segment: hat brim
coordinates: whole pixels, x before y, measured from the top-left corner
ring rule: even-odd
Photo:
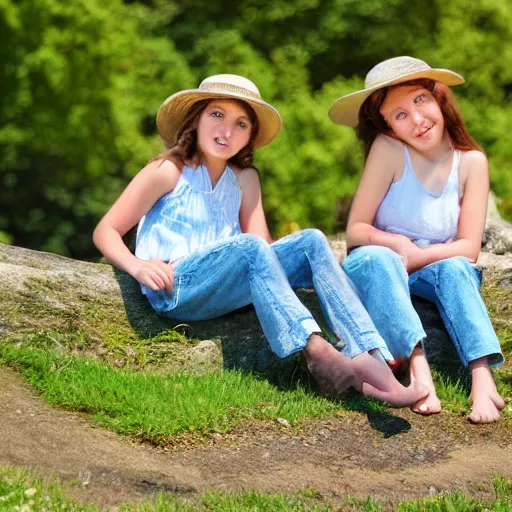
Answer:
[[[420,78],[426,78],[438,81],[449,86],[464,84],[465,80],[462,76],[450,70],[442,69],[430,69],[408,74],[404,76],[384,82],[372,87],[346,95],[334,101],[329,110],[329,116],[334,123],[357,127],[359,120],[359,110],[366,99],[376,90]]]
[[[208,92],[198,89],[179,91],[167,98],[158,111],[156,119],[157,130],[168,148],[174,146],[177,142],[178,133],[182,126],[183,122],[193,105],[199,101],[207,99],[232,99],[241,100],[249,104],[254,110],[258,119],[259,129],[254,145],[255,149],[262,147],[270,143],[278,133],[282,125],[282,120],[277,110],[269,104],[261,100],[234,93]]]

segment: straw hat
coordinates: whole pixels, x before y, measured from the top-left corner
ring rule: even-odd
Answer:
[[[449,86],[461,84],[465,82],[462,76],[452,71],[445,69],[433,69],[425,61],[406,56],[400,56],[383,61],[372,68],[365,77],[365,89],[344,96],[334,101],[329,110],[329,116],[334,123],[357,127],[359,110],[366,99],[375,91],[381,88],[420,78],[432,79],[443,83]]]
[[[262,100],[259,90],[253,82],[241,76],[229,74],[219,74],[207,78],[202,81],[198,89],[180,91],[167,98],[158,110],[156,121],[157,128],[162,138],[169,148],[177,143],[178,134],[183,122],[191,108],[196,102],[206,99],[236,99],[245,101],[254,109],[259,123],[259,131],[254,144],[255,149],[268,144],[278,133],[283,122],[277,110],[269,104]]]

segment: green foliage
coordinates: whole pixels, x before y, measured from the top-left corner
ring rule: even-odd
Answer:
[[[299,227],[317,226],[329,233],[341,228],[349,200],[354,193],[363,165],[363,158],[352,129],[332,125],[326,112],[334,99],[361,86],[366,72],[377,62],[393,56],[407,54],[422,58],[435,67],[452,68],[466,77],[468,84],[454,89],[472,134],[489,154],[492,184],[502,212],[512,220],[512,149],[509,141],[512,130],[512,4],[498,0],[413,2],[402,0],[288,0],[276,3],[266,0],[171,2],[156,0],[135,2],[88,0],[69,2],[62,0],[0,0],[0,73],[0,170],[3,186],[0,190],[0,240],[84,258],[96,257],[90,237],[94,225],[139,168],[162,148],[153,120],[161,101],[179,89],[195,87],[206,75],[223,72],[243,74],[256,82],[264,98],[273,103],[283,115],[284,128],[273,144],[258,152],[256,163],[261,172],[264,201],[275,237]]]
[[[118,0],[106,4],[97,0],[66,2],[59,0],[28,0],[24,2],[3,1],[0,5],[0,25],[2,32],[0,98],[0,167],[4,185],[0,190],[0,201],[5,208],[0,216],[0,228],[13,236],[13,243],[88,258],[91,254],[91,230],[98,218],[144,161],[160,148],[153,126],[153,115],[161,100],[171,91],[192,85],[193,81],[185,60],[174,51],[172,41],[162,37],[144,37],[144,33],[150,33],[155,23],[154,16],[146,19],[146,10],[137,5],[130,8]]]
[[[56,354],[49,351],[6,343],[0,344],[0,360],[17,367],[48,402],[76,411],[87,412],[98,424],[155,444],[165,444],[170,442],[172,436],[188,433],[226,432],[243,419],[286,419],[291,425],[303,419],[332,415],[340,408],[339,404],[314,395],[301,388],[289,391],[280,391],[264,380],[234,371],[226,371],[197,376],[186,374],[157,374],[146,371],[136,372],[118,369],[87,358]]]

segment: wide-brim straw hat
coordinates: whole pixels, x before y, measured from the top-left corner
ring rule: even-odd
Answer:
[[[282,125],[282,120],[277,110],[262,99],[259,90],[253,82],[241,76],[230,74],[219,74],[207,78],[200,83],[199,88],[177,92],[166,99],[159,109],[157,114],[156,121],[157,129],[168,148],[175,145],[184,120],[192,107],[198,101],[208,99],[231,99],[242,100],[249,104],[254,110],[258,119],[259,130],[254,143],[254,149],[267,145],[276,136]]]
[[[365,77],[365,89],[344,96],[334,101],[329,110],[329,116],[334,123],[347,125],[353,127],[358,125],[360,108],[366,99],[376,90],[411,80],[422,78],[426,78],[438,81],[449,86],[458,85],[465,82],[464,78],[459,74],[447,69],[433,69],[425,61],[407,56],[400,56],[383,61],[372,68]]]

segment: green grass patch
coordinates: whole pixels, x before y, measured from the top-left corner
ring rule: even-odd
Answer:
[[[442,404],[444,410],[459,414],[469,413],[471,405],[467,387],[464,382],[440,371],[432,369],[437,394]]]
[[[81,506],[65,497],[61,486],[56,481],[46,485],[38,478],[27,471],[4,467],[0,467],[0,511],[9,511],[30,512],[34,511],[61,512],[96,512],[101,509],[91,506]]]
[[[86,412],[99,424],[107,428],[157,444],[166,444],[169,438],[187,432],[227,432],[243,419],[286,419],[292,426],[299,420],[333,414],[341,408],[341,404],[312,394],[302,387],[284,391],[278,389],[265,380],[237,371],[224,371],[195,376],[181,373],[166,374],[114,368],[104,363],[83,357],[57,354],[47,350],[6,343],[0,345],[0,358],[6,363],[17,368],[48,402],[70,410]]]
[[[150,338],[140,339],[134,336],[128,337],[121,332],[116,336],[112,335],[106,342],[99,342],[91,337],[87,330],[74,328],[71,324],[64,329],[47,329],[25,334],[22,340],[8,338],[7,342],[21,343],[29,346],[53,351],[61,354],[67,352],[93,354],[104,361],[134,368],[152,367],[157,368],[183,351],[183,347],[191,347],[197,344],[198,340],[188,338],[185,333],[188,328],[186,324],[177,325],[174,329],[164,329],[155,336]]]
[[[451,492],[444,492],[438,495],[415,501],[406,501],[399,504],[396,508],[396,512],[510,512],[512,509],[512,480],[508,480],[502,475],[498,475],[495,479],[493,484],[495,498],[490,502],[486,503],[472,498],[458,490]]]
[[[212,492],[189,499],[169,494],[158,494],[153,499],[142,502],[122,505],[115,509],[121,512],[203,512],[209,511],[224,512],[332,512],[339,510],[350,512],[383,512],[391,509],[389,505],[385,505],[371,498],[365,500],[347,497],[342,508],[333,507],[326,503],[320,494],[312,490],[306,490],[292,495],[279,493],[265,494],[258,491],[248,491],[241,493]],[[9,511],[16,510],[22,512],[40,511],[55,512],[99,512],[99,508],[92,505],[81,505],[67,498],[61,485],[57,482],[45,483],[28,471],[4,467],[0,467],[0,511]],[[447,492],[418,500],[401,502],[392,509],[398,512],[509,512],[512,508],[512,481],[506,479],[502,476],[497,476],[494,481],[494,497],[488,501],[476,500],[459,491]]]

